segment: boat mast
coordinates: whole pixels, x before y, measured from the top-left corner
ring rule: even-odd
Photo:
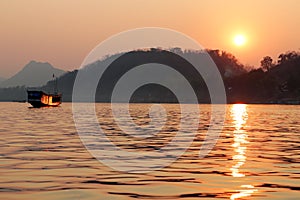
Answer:
[[[57,78],[53,73],[54,85],[54,94],[57,94],[58,92],[58,86],[57,82]]]

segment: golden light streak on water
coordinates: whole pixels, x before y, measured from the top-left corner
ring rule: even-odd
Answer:
[[[244,173],[240,172],[240,168],[244,165],[247,159],[246,152],[248,147],[244,146],[248,142],[247,138],[248,136],[244,130],[243,131],[243,127],[246,123],[248,118],[247,108],[247,104],[234,104],[231,108],[231,115],[233,119],[233,123],[235,127],[235,129],[233,133],[234,135],[233,140],[234,138],[234,144],[233,142],[232,146],[234,149],[235,154],[231,158],[236,162],[230,169],[232,173],[230,174],[234,177],[240,178],[241,177],[245,177]],[[243,197],[251,196],[251,194],[258,190],[256,188],[255,190],[253,185],[241,185],[242,190],[236,190],[240,193],[235,193],[231,195],[230,199],[234,200]]]

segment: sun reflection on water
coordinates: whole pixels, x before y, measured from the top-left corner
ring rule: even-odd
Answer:
[[[257,191],[258,190],[253,188],[255,187],[251,185],[243,185],[240,187],[245,189],[237,190],[240,192],[238,193],[232,194],[230,198],[232,200],[238,199],[244,197],[251,196],[252,194],[253,193]]]
[[[231,147],[234,147],[235,155],[232,157],[235,162],[236,160],[236,164],[231,167],[230,169],[232,173],[231,173],[233,177],[244,177],[245,175],[239,171],[240,167],[245,164],[246,158],[246,147],[242,144],[248,143],[246,134],[242,127],[246,122],[248,117],[247,114],[247,105],[245,104],[234,104],[231,109],[231,114],[235,128],[234,133],[234,142]]]
[[[232,145],[233,148],[235,153],[232,158],[235,163],[230,169],[231,171],[231,175],[234,177],[245,177],[244,173],[240,172],[240,168],[245,164],[247,158],[246,156],[246,152],[247,148],[244,144],[248,143],[247,136],[246,132],[243,129],[243,127],[246,123],[248,118],[247,109],[247,105],[245,104],[234,104],[231,108],[231,114],[233,121],[235,129],[233,133],[234,135],[234,142]],[[249,196],[256,191],[258,191],[251,185],[241,185],[242,190],[236,190],[240,193],[235,193],[231,195],[230,199],[237,199],[243,197]]]

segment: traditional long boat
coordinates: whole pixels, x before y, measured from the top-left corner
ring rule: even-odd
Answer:
[[[34,107],[38,108],[41,107],[58,106],[61,104],[62,96],[62,94],[54,93],[56,94],[48,94],[42,91],[38,90],[27,90],[28,98],[28,103],[29,103]]]
[[[58,106],[61,104],[62,100],[62,94],[60,93],[58,93],[57,80],[57,79],[53,73],[54,85],[54,92],[52,93],[47,93],[43,91],[34,89],[27,89],[28,98],[27,100],[32,106],[37,108],[42,107],[53,107]]]

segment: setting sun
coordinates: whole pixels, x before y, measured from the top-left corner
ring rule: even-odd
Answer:
[[[235,35],[233,41],[236,46],[243,46],[246,42],[246,37],[244,35],[238,34],[240,35]]]

